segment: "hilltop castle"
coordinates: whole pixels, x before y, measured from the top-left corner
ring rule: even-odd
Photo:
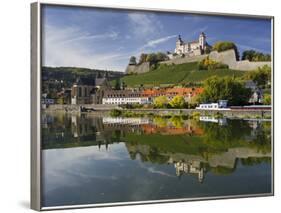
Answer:
[[[210,47],[211,47],[206,41],[206,36],[204,32],[202,32],[199,36],[198,40],[193,41],[189,42],[185,42],[182,40],[180,34],[176,42],[176,47],[174,52],[180,55],[185,54],[183,55],[192,56],[201,55],[205,53],[207,48]]]

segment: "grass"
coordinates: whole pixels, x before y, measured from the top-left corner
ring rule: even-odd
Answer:
[[[205,70],[199,70],[196,62],[191,63],[182,64],[174,65],[161,65],[156,69],[150,71],[146,73],[129,75],[122,78],[122,81],[126,83],[130,87],[139,86],[142,84],[145,86],[159,86],[165,84],[173,84],[194,83],[200,83],[206,79],[212,76],[216,75],[222,77],[227,76],[231,76],[240,77],[245,74],[245,72],[236,70],[224,69],[215,70],[211,71]]]

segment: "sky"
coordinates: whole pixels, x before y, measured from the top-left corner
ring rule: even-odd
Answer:
[[[42,10],[42,42],[43,66],[66,66],[119,71],[124,71],[132,55],[138,57],[142,53],[174,51],[177,38],[179,34],[184,41],[189,41],[198,40],[198,37],[201,32],[205,32],[207,42],[211,45],[218,41],[233,41],[238,47],[240,54],[245,50],[250,49],[266,53],[271,53],[271,23],[270,19],[259,19],[235,17],[199,15],[190,14],[138,11],[118,10],[94,8],[60,6],[50,5],[45,5]]]

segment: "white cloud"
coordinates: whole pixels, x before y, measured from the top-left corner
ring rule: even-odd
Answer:
[[[159,34],[159,29],[160,31],[163,27],[161,23],[156,17],[156,16],[151,14],[147,15],[148,14],[137,13],[136,12],[128,14],[128,16],[130,23],[132,32],[136,37],[140,38],[144,38],[144,39],[155,36],[155,34]]]
[[[102,69],[107,69],[114,70],[123,71],[125,64],[124,60],[128,58],[127,54],[121,53],[117,51],[108,51],[98,52],[93,48],[89,48],[89,41],[92,47],[94,42],[98,43],[105,39],[110,39],[114,40],[118,37],[118,33],[113,31],[103,34],[99,34],[93,35],[86,32],[82,32],[76,28],[60,28],[52,26],[46,26],[46,27],[43,33],[43,63],[42,61],[43,66],[70,66],[91,68]]]
[[[148,41],[141,49],[143,48],[150,47],[154,47],[159,44],[163,43],[173,38],[177,37],[177,35],[171,35],[169,36],[168,36],[152,40]]]
[[[75,42],[80,41],[78,42],[90,40],[105,39],[110,38],[108,39],[116,40],[118,36],[118,33],[113,31],[108,33],[102,34],[93,35],[89,34],[81,35],[77,37],[69,39],[70,40],[66,40],[63,42],[64,44],[67,43]]]

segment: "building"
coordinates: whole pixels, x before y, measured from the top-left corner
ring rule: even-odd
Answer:
[[[263,93],[262,89],[259,88],[256,83],[251,80],[249,80],[245,82],[245,87],[249,89],[251,89],[252,93],[250,99],[249,98],[249,103],[254,104],[259,104],[263,103]]]
[[[221,110],[223,109],[226,110],[231,108],[227,108],[227,102],[229,101],[225,100],[219,100],[218,103],[212,103],[200,104],[199,107],[195,108],[197,109],[206,110]]]
[[[186,42],[182,40],[180,34],[176,42],[176,47],[174,52],[177,54],[181,55],[183,54],[187,56],[192,56],[201,55],[205,53],[207,48],[210,47],[212,47],[207,43],[206,38],[206,36],[204,32],[202,32],[199,36],[198,40],[187,42]]]
[[[176,96],[182,96],[185,100],[186,102],[190,102],[192,98],[202,93],[203,92],[203,88],[194,88],[176,87],[174,87],[172,88],[151,89],[146,89],[142,91],[142,96],[146,97],[150,97],[150,98],[152,102],[154,98],[161,96],[166,96],[169,101],[173,99]]]
[[[105,77],[97,78],[97,77],[92,79],[88,78],[80,78],[76,80],[71,89],[71,104],[102,104],[102,99],[104,95],[104,91],[111,90],[111,85],[110,85]]]
[[[140,92],[131,90],[106,90],[105,92],[104,90],[104,95],[102,99],[102,104],[115,104],[119,105],[128,104],[147,104],[151,103],[151,101],[149,97],[144,97]]]
[[[71,104],[92,104],[93,102],[93,96],[95,89],[95,83],[93,79],[81,78],[80,78],[76,80],[71,89]]]

